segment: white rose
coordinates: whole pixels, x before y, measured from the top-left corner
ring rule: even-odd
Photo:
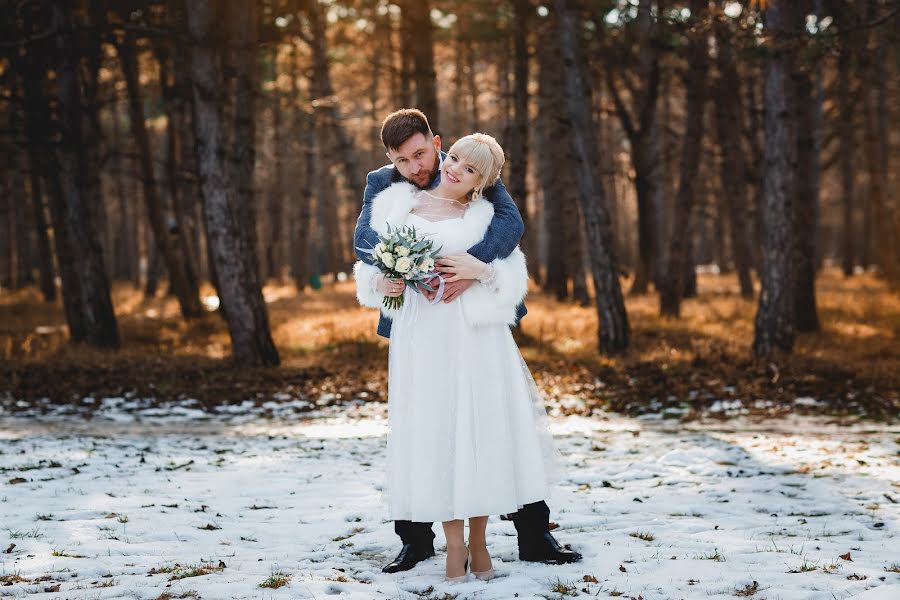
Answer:
[[[431,257],[426,257],[420,261],[419,266],[419,271],[427,272],[431,270],[434,266],[434,261]]]
[[[405,273],[409,272],[412,267],[412,261],[406,256],[402,256],[396,260],[394,269],[400,273]]]
[[[396,248],[395,247],[395,252],[398,256],[403,257],[404,257],[408,256],[410,252],[409,248],[406,247],[401,245]]]
[[[393,268],[395,264],[395,259],[393,255],[389,252],[383,252],[380,258],[383,264],[388,268]]]
[[[382,242],[381,242],[375,246],[374,251],[374,255],[376,258],[381,256],[385,251],[387,249],[386,245]]]

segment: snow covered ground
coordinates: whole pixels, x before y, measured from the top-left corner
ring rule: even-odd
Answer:
[[[380,497],[385,437],[384,404],[351,403],[310,413],[308,405],[237,406],[211,416],[186,403],[162,407],[132,399],[88,400],[90,419],[47,407],[0,415],[0,596],[36,598],[211,598],[484,599],[595,597],[702,599],[745,597],[789,600],[900,599],[900,429],[874,424],[832,424],[814,417],[756,423],[743,419],[686,424],[658,419],[628,419],[611,415],[553,418],[553,430],[568,466],[568,475],[549,501],[558,539],[585,554],[581,564],[554,566],[518,562],[513,524],[492,517],[488,537],[499,577],[491,583],[443,584],[443,552],[410,572],[388,576],[379,569],[400,549]],[[436,549],[444,544],[439,524]]]

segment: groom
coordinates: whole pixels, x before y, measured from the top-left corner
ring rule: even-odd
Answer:
[[[425,114],[415,109],[401,109],[387,116],[382,125],[381,138],[391,163],[368,174],[362,210],[355,229],[354,244],[355,248],[373,248],[378,242],[378,235],[370,226],[372,202],[377,194],[397,181],[407,181],[421,189],[431,189],[439,183],[439,169],[444,157],[439,136],[432,133]],[[544,501],[525,505],[511,517],[518,532],[519,560],[559,564],[581,561],[581,554],[560,545],[549,531],[549,508]],[[495,187],[484,190],[484,197],[493,204],[495,213],[483,240],[467,251],[485,263],[509,256],[518,244],[524,229],[523,222],[516,206],[499,179]],[[419,562],[434,555],[432,523],[395,521],[395,531],[403,543],[400,554],[382,570],[389,573],[410,570]],[[451,302],[471,286],[473,279],[446,283],[442,302]],[[391,321],[381,314],[377,332],[384,337],[390,337]],[[517,322],[527,313],[522,303],[517,308]],[[357,250],[358,259],[371,263],[371,257]]]

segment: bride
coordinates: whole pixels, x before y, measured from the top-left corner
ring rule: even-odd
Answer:
[[[524,254],[517,248],[509,257],[485,264],[465,251],[483,238],[493,215],[493,204],[481,198],[481,191],[497,182],[504,159],[502,148],[489,134],[471,134],[454,143],[441,167],[440,185],[431,190],[421,190],[406,182],[397,182],[375,197],[370,226],[383,235],[390,229],[410,225],[431,239],[443,254],[435,266],[445,280],[473,279],[478,281],[455,302],[433,302],[401,281],[385,278],[376,267],[358,261],[354,268],[359,303],[379,309],[392,320],[389,357],[389,418],[387,492],[391,519],[424,522],[442,521],[447,543],[446,574],[449,581],[465,581],[469,567],[479,580],[494,577],[485,536],[488,515],[513,513],[524,505],[546,499],[555,469],[555,452],[544,422],[546,415],[536,387],[508,328],[516,320],[516,308],[527,291],[528,278]],[[383,308],[384,296],[406,296],[400,309]],[[464,519],[469,521],[468,549],[464,538]]]

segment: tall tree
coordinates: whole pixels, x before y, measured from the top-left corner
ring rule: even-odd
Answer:
[[[879,100],[887,94],[880,89],[887,85],[886,64],[884,49],[884,33],[878,28],[869,28],[865,57],[863,91],[863,113],[864,117],[863,140],[866,168],[869,180],[868,197],[874,223],[878,264],[884,276],[892,287],[900,285],[900,257],[898,253],[897,232],[895,228],[895,220],[888,202],[887,177],[887,145],[881,136],[888,130],[887,105]],[[865,13],[867,22],[875,22],[881,15],[879,0],[867,0]]]
[[[685,111],[685,131],[682,149],[679,185],[676,197],[673,235],[670,236],[667,267],[664,274],[660,274],[660,314],[679,317],[681,299],[685,296],[686,269],[694,269],[691,257],[691,215],[695,202],[697,178],[699,167],[705,120],[704,116],[707,93],[706,75],[708,60],[707,26],[705,22],[708,2],[704,0],[691,0],[690,5],[691,20],[687,34],[687,56],[688,64],[684,81],[687,99]]]
[[[614,354],[626,351],[629,343],[630,329],[618,277],[619,270],[613,244],[612,229],[603,188],[590,159],[597,152],[590,102],[590,92],[585,80],[583,52],[580,41],[581,37],[576,30],[572,0],[554,0],[556,24],[563,64],[563,76],[567,105],[572,116],[574,130],[571,140],[575,154],[575,168],[589,252],[598,320],[598,348],[602,354]]]
[[[561,301],[569,299],[571,294],[581,294],[585,279],[582,225],[579,213],[579,193],[575,171],[569,167],[578,160],[573,145],[557,141],[573,139],[573,124],[566,100],[559,39],[554,22],[545,22],[537,30],[537,43],[541,50],[538,54],[538,105],[536,129],[539,137],[538,146],[543,148],[554,147],[554,152],[537,152],[537,172],[543,200],[544,231],[546,235],[546,275],[542,287]],[[576,300],[583,301],[583,296],[576,296]],[[573,285],[570,293],[570,280]]]
[[[747,208],[749,200],[748,180],[750,176],[740,127],[743,117],[741,79],[738,73],[732,40],[735,32],[724,13],[717,13],[714,23],[715,28],[717,77],[714,81],[713,86],[716,133],[722,154],[720,165],[721,198],[726,210],[731,242],[732,255],[737,273],[742,297],[751,299],[754,293],[750,271],[752,262],[748,225],[749,219]]]
[[[755,322],[753,351],[756,356],[768,356],[779,350],[790,353],[794,345],[796,311],[794,302],[795,278],[793,227],[793,201],[796,188],[794,179],[797,143],[792,77],[795,60],[795,49],[791,26],[796,22],[790,12],[796,8],[790,0],[767,0],[763,13],[767,53],[764,84],[765,124],[765,147],[764,204],[762,208],[763,234],[763,263],[761,273],[762,287]]]
[[[612,62],[606,65],[606,83],[620,120],[630,142],[638,209],[638,259],[631,294],[646,294],[650,282],[656,280],[660,270],[661,248],[663,241],[661,220],[665,203],[665,189],[661,135],[657,104],[660,88],[660,69],[658,44],[656,40],[658,27],[652,0],[640,0],[634,25],[634,44],[637,48],[637,77],[632,79],[625,70],[619,79],[629,91],[633,110],[629,109],[620,92],[615,73],[620,67],[618,57],[613,56]]]
[[[256,229],[257,197],[255,184],[257,99],[260,93],[259,70],[259,7],[257,2],[224,3],[227,28],[232,40],[228,51],[223,55],[234,76],[233,89],[233,113],[234,121],[232,162],[235,174],[238,199],[237,209],[241,220],[240,234],[245,238],[244,244],[251,250],[244,259],[248,262],[247,268],[255,273],[258,280],[257,233]]]
[[[70,5],[62,0],[55,0],[50,3],[52,23],[57,33],[55,37],[57,55],[56,78],[60,111],[59,176],[59,192],[51,195],[54,216],[54,232],[64,221],[68,232],[68,250],[71,254],[71,262],[60,260],[60,268],[71,267],[78,282],[84,341],[97,347],[116,348],[120,343],[117,320],[114,312],[101,248],[91,217],[90,204],[94,193],[88,157],[94,154],[84,145],[97,139],[84,135],[85,116],[82,111],[80,61],[82,54],[78,45]]]
[[[248,243],[248,235],[241,229],[247,225],[241,219],[246,215],[239,204],[243,198],[239,189],[241,174],[232,174],[227,158],[227,124],[221,110],[226,97],[226,83],[222,72],[223,30],[221,23],[226,16],[223,0],[189,0],[187,7],[188,27],[196,42],[192,49],[191,68],[195,114],[194,124],[208,245],[222,310],[230,332],[234,357],[239,363],[250,366],[270,366],[279,364],[278,354],[271,337],[267,312],[256,267],[255,248]],[[241,15],[238,10],[227,15],[233,19]],[[233,30],[240,30],[239,24],[228,23]],[[248,140],[239,140],[237,144],[247,144]]]
[[[505,150],[509,160],[508,174],[505,182],[512,197],[516,202],[525,225],[525,235],[522,243],[525,254],[533,264],[536,258],[537,236],[530,226],[526,200],[527,196],[526,176],[528,169],[529,141],[528,136],[529,110],[529,95],[528,91],[529,75],[529,56],[528,39],[530,16],[533,10],[530,0],[513,0],[513,33],[514,45],[513,68],[514,76],[512,120],[508,138],[505,142]]]
[[[186,250],[183,230],[169,223],[177,224],[177,220],[168,213],[160,195],[153,165],[154,161],[144,116],[143,99],[138,78],[138,62],[136,42],[132,34],[126,33],[118,47],[128,94],[128,101],[131,129],[136,145],[141,169],[144,201],[156,249],[168,272],[170,287],[178,300],[183,317],[188,319],[201,316],[204,312],[199,295],[199,283]],[[169,139],[173,142],[172,131],[173,127],[169,128]]]
[[[852,88],[852,69],[854,64],[856,44],[852,43],[857,35],[855,32],[841,38],[838,61],[838,159],[841,181],[841,224],[842,228],[841,237],[842,242],[841,263],[845,277],[853,275],[855,264],[855,254],[854,250],[856,239],[854,232],[853,209],[856,198],[855,183],[856,176],[854,156],[856,149],[855,103]],[[848,2],[842,2],[839,22],[849,24],[852,12]]]
[[[797,134],[797,158],[795,180],[796,189],[793,206],[796,282],[794,298],[796,310],[796,327],[798,331],[814,331],[820,328],[816,301],[815,282],[817,267],[817,242],[819,225],[820,165],[820,144],[819,115],[821,106],[814,79],[816,75],[818,58],[805,52],[805,60],[798,60],[793,73]],[[805,27],[805,17],[814,10],[812,1],[798,2],[793,18],[798,20],[791,29],[802,32]]]
[[[436,75],[434,65],[433,34],[434,27],[431,18],[432,3],[428,0],[403,0],[401,6],[406,23],[404,30],[406,37],[404,44],[405,50],[412,62],[411,78],[415,86],[415,106],[424,112],[431,123],[437,126],[440,122],[436,90]]]

